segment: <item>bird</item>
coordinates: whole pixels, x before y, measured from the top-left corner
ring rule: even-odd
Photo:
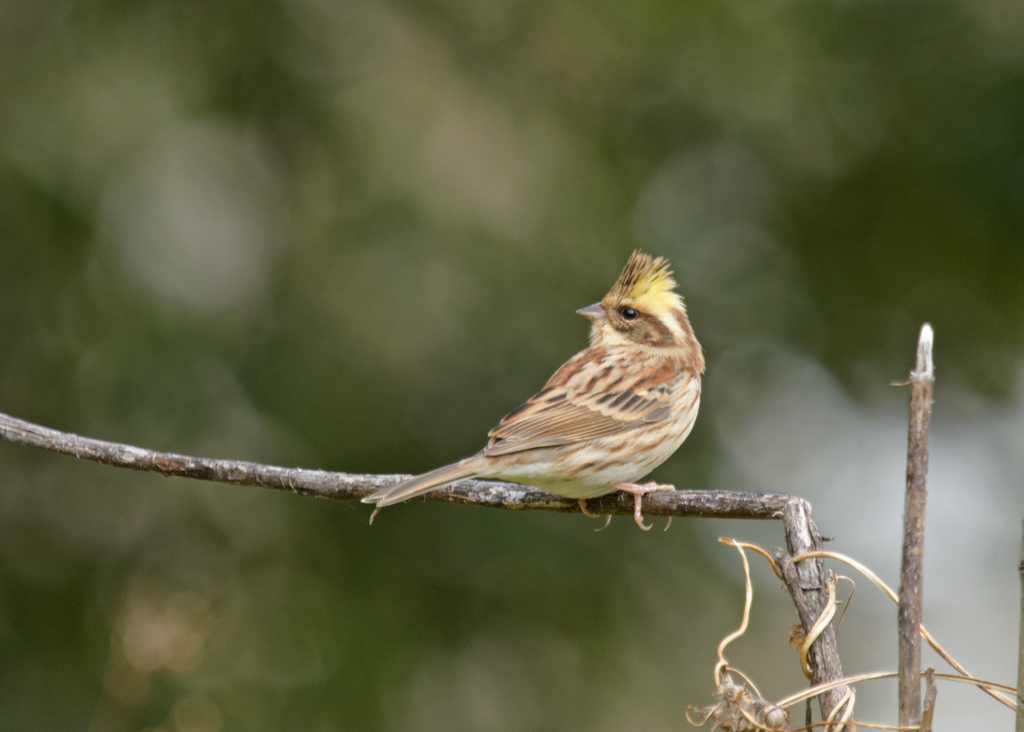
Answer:
[[[598,302],[575,311],[590,321],[589,346],[563,363],[539,392],[508,414],[489,432],[486,446],[476,455],[403,481],[362,498],[362,502],[376,504],[370,522],[382,508],[468,478],[494,479],[530,485],[560,496],[576,499],[587,516],[586,500],[622,490],[634,496],[634,520],[645,531],[640,501],[645,494],[674,487],[648,483],[635,483],[671,456],[690,434],[698,412],[705,361],[668,261],[634,250],[609,292]]]

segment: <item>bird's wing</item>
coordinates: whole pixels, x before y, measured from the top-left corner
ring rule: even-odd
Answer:
[[[629,350],[596,347],[587,349],[573,357],[556,372],[541,391],[508,415],[489,434],[490,439],[483,453],[488,457],[542,447],[559,446],[613,434],[667,418],[671,411],[670,402],[678,381],[684,376],[678,361]]]

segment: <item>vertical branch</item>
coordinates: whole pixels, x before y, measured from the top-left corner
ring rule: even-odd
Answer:
[[[924,528],[929,452],[929,431],[934,377],[932,356],[933,334],[931,327],[927,323],[922,326],[917,352],[916,367],[910,374],[910,396],[906,492],[904,518],[904,537],[898,619],[899,701],[899,726],[917,726],[921,720],[921,665],[920,632],[922,604]]]
[[[808,559],[794,565],[792,557],[821,548],[821,539],[816,526],[811,518],[809,505],[801,499],[794,498],[784,507],[783,516],[788,552],[777,551],[776,561],[784,575],[787,587],[796,607],[805,633],[809,633],[825,609],[828,596],[824,586],[822,559]],[[842,678],[842,670],[833,628],[830,623],[812,645],[809,656],[813,684],[832,682]],[[841,702],[847,691],[846,685],[822,693],[819,697],[819,702],[822,719],[826,719]],[[837,726],[829,728],[829,732],[842,732]]]
[[[1017,683],[1017,699],[1016,732],[1024,732],[1024,539],[1022,539],[1021,560],[1019,567],[1021,586],[1021,612],[1019,642],[1018,676]]]
[[[923,674],[926,681],[926,691],[923,706],[923,710],[920,728],[920,732],[932,732],[932,727],[935,703],[937,696],[937,688],[935,684],[933,668],[928,668]]]

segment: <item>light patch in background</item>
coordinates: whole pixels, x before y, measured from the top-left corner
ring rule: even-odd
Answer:
[[[512,732],[545,728],[562,729],[579,727],[579,720],[559,719],[557,698],[567,693],[588,693],[574,684],[582,670],[582,658],[579,650],[565,639],[545,632],[520,631],[512,638],[481,635],[471,638],[455,653],[436,653],[424,661],[409,685],[405,702],[390,726],[395,730],[422,732],[458,732],[462,730],[477,732]]]
[[[192,694],[181,699],[176,703],[172,713],[173,727],[178,732],[219,732],[222,727],[222,714],[217,704],[208,697],[200,694]]]
[[[898,587],[906,456],[906,393],[896,390],[875,409],[859,408],[844,392],[833,375],[815,360],[768,343],[747,343],[718,358],[714,386],[705,399],[715,405],[715,430],[725,449],[719,489],[786,492],[807,498],[816,508],[814,517],[822,533],[836,538],[828,548],[851,556],[871,567],[894,589]],[[956,404],[957,396],[943,394],[940,369],[933,418],[925,546],[924,617],[926,625],[961,663],[978,676],[1012,684],[1015,674],[1018,612],[1016,572],[1024,494],[1021,488],[1021,436],[1024,431],[1024,409],[1019,400],[1009,409],[976,409],[971,415],[943,413],[943,405]],[[838,640],[846,674],[895,668],[896,608],[858,576],[859,591]],[[941,711],[934,726],[938,730],[996,728],[1008,724],[1007,711],[999,705],[945,686],[940,689]],[[857,717],[870,720],[890,719],[896,691],[883,689],[874,696],[861,695]],[[713,526],[698,525],[707,553],[719,562],[722,554]],[[925,662],[939,668],[945,664],[926,651]]]
[[[965,9],[984,23],[986,34],[986,41],[983,47],[989,58],[1004,64],[1019,64],[1024,57],[1024,16],[1020,12],[1020,7],[1012,0],[981,0],[963,5]]]
[[[852,68],[850,64],[823,56],[817,40],[800,31],[799,24],[778,22],[787,11],[786,4],[729,3],[734,24],[727,32],[695,36],[689,43],[679,44],[680,51],[669,67],[674,92],[718,119],[724,128],[756,142],[757,147],[772,159],[773,167],[796,179],[837,179],[877,149],[896,106],[896,95],[889,92],[891,82],[875,73]]]
[[[329,609],[343,607],[333,588],[327,587],[320,577],[284,561],[255,562],[238,570],[218,605],[219,633],[211,635],[209,643],[210,660],[206,668],[211,677],[273,689],[291,689],[322,683],[328,671],[327,658],[332,636],[345,631],[349,619],[332,614]]]
[[[405,13],[383,3],[326,4],[310,1],[290,5],[297,26],[326,57],[318,61],[296,60],[302,74],[324,79],[324,65],[335,70],[339,129],[361,136],[375,194],[413,196],[425,212],[440,223],[478,227],[492,235],[522,244],[533,244],[535,234],[552,211],[552,198],[557,192],[556,176],[562,172],[574,147],[572,139],[542,110],[519,105],[514,109],[499,96],[474,83],[452,59],[447,41]]]
[[[76,2],[9,3],[0,6],[0,65],[18,51],[18,64],[39,52],[24,74],[14,74],[6,81],[0,113],[0,155],[18,171],[55,196],[92,215],[98,193],[111,173],[147,147],[155,135],[202,98],[207,86],[207,72],[190,55],[174,53],[171,28],[161,8],[152,4],[136,13],[121,14],[119,24],[103,27],[99,35],[75,38],[66,21]],[[16,33],[21,36],[17,43],[8,44],[4,36]],[[26,37],[34,37],[39,49],[27,48]]]
[[[309,274],[312,285],[309,291],[337,329],[338,343],[347,348],[353,340],[368,360],[395,377],[406,379],[423,378],[421,363],[453,349],[464,350],[467,337],[466,318],[480,296],[480,283],[466,267],[453,258],[439,256],[427,247],[421,247],[400,235],[372,240],[369,246],[341,251],[331,264]]]
[[[9,74],[11,69],[23,70],[38,61],[40,54],[46,51],[58,32],[62,30],[75,4],[72,0],[40,0],[32,3],[12,2],[7,1],[0,3],[0,68]]]
[[[670,258],[682,293],[690,307],[695,329],[704,346],[713,351],[760,334],[798,332],[798,341],[813,340],[819,326],[817,313],[793,272],[791,258],[778,241],[774,229],[783,218],[776,195],[777,184],[764,164],[751,152],[737,145],[699,145],[679,152],[664,163],[643,186],[632,214],[635,234],[645,248]]]
[[[257,135],[219,122],[179,122],[158,135],[137,166],[130,167],[115,175],[106,189],[102,220],[126,275],[144,292],[165,304],[200,313],[222,311],[247,305],[265,288],[282,211],[277,177]]]
[[[551,195],[549,176],[564,147],[554,127],[538,122],[524,126],[492,96],[463,85],[452,85],[444,94],[437,114],[429,126],[424,143],[418,192],[428,208],[439,215],[474,221],[493,234],[526,243],[542,223],[546,201]]]
[[[724,143],[689,147],[668,158],[654,173],[641,190],[635,213],[638,236],[664,243],[690,247],[704,256],[708,256],[705,238],[721,227],[741,222],[754,224],[765,220],[777,210],[776,195],[777,186],[768,169],[753,153],[739,146]],[[694,277],[691,287],[700,286],[709,273],[703,267]]]
[[[400,728],[425,732],[447,730],[527,730],[535,727],[541,719],[539,691],[524,659],[511,652],[504,645],[479,643],[453,659],[439,658],[421,669],[410,689],[408,719]]]

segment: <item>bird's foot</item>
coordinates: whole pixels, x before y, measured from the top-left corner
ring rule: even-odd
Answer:
[[[602,516],[590,512],[587,507],[587,499],[581,497],[578,501],[581,511],[584,515],[590,518],[599,518]],[[596,533],[602,531],[610,525],[611,515],[606,515],[604,518],[606,519],[605,524],[601,527],[595,530]]]
[[[614,484],[615,488],[632,494],[634,498],[634,519],[637,524],[642,530],[647,531],[653,527],[643,523],[643,517],[641,511],[641,507],[642,497],[647,494],[662,491],[671,491],[675,488],[670,485],[661,485],[654,482],[643,484],[638,484],[622,482]]]

